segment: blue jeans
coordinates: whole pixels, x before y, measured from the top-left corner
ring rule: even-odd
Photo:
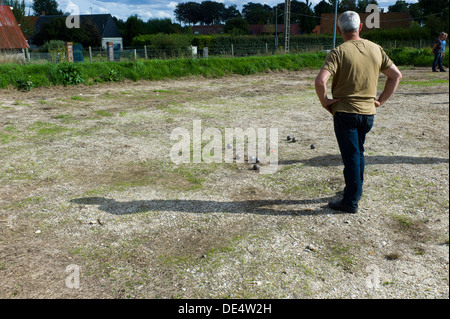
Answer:
[[[361,198],[364,178],[364,169],[365,165],[364,156],[364,146],[366,135],[372,128],[374,121],[374,116],[340,112],[336,112],[334,116],[334,127],[335,133],[340,150],[344,166],[343,172],[346,185],[344,191],[343,203],[348,206],[354,208],[358,208],[358,202]]]
[[[437,66],[439,69],[439,70],[443,70],[442,61],[442,52],[439,52],[435,51],[434,54],[434,58],[432,66],[432,70],[434,71],[438,71],[436,69]]]

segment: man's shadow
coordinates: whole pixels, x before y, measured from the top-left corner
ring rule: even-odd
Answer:
[[[365,165],[372,165],[379,164],[383,165],[404,164],[411,164],[415,165],[428,164],[432,164],[449,163],[449,158],[425,157],[403,156],[387,156],[379,155],[369,156],[365,155]],[[342,165],[341,155],[337,154],[327,155],[314,157],[309,159],[287,160],[280,160],[277,164],[284,165],[288,165],[300,163],[306,165],[306,166],[321,167],[338,166]]]
[[[166,200],[162,199],[152,200],[140,200],[124,202],[119,202],[113,199],[98,197],[89,197],[73,199],[69,202],[73,203],[87,205],[97,205],[99,209],[110,214],[117,215],[131,214],[152,211],[164,211],[188,213],[220,213],[241,214],[280,215],[305,215],[303,216],[337,213],[341,213],[327,208],[327,203],[331,200],[336,198],[338,194],[335,196],[322,198],[312,199],[286,200],[282,199],[268,200],[252,200],[230,201],[226,202],[205,200],[182,200],[178,199]],[[431,164],[448,163],[449,159],[444,158],[422,157],[398,156],[366,156],[366,164]],[[326,155],[304,160],[283,160],[278,163],[282,165],[289,165],[299,163],[310,166],[320,167],[337,166],[342,164],[340,155]],[[318,204],[324,204],[318,208],[314,209],[305,208],[304,205],[313,204],[316,208]]]
[[[140,213],[152,211],[160,211],[186,213],[218,213],[241,214],[276,215],[278,216],[289,215],[313,215],[337,213],[328,208],[326,204],[316,209],[311,209],[303,207],[305,205],[326,203],[335,197],[329,197],[310,200],[285,200],[281,199],[277,200],[255,200],[233,201],[189,200],[172,199],[166,200],[162,199],[150,200],[139,200],[135,201],[119,202],[113,199],[101,197],[84,197],[70,200],[71,203],[86,205],[97,205],[98,209],[110,214],[116,215],[120,215]]]

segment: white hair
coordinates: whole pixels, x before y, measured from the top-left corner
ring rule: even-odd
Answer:
[[[352,32],[356,32],[359,31],[360,23],[360,19],[359,14],[353,11],[346,11],[339,16],[338,23],[339,29],[344,33]]]

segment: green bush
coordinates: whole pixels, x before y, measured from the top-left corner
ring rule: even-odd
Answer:
[[[431,48],[418,49],[410,48],[396,48],[394,49],[386,50],[386,52],[396,65],[408,66],[427,67],[427,66],[431,67],[434,59],[434,56],[431,51]],[[448,49],[447,48],[443,63],[444,66],[448,67],[449,65]]]
[[[61,75],[62,76],[62,80],[61,84],[66,85],[77,85],[83,82],[84,81],[79,70],[79,68],[77,64],[67,62],[63,62],[58,65],[58,71]]]

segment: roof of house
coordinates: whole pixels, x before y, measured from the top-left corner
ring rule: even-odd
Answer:
[[[8,50],[17,49],[30,48],[15,18],[10,7],[8,6],[0,6],[0,50]]]
[[[88,23],[92,23],[97,27],[102,38],[109,37],[123,37],[119,30],[111,15],[112,14],[93,14],[91,15],[80,15],[80,24],[82,25]],[[39,32],[40,28],[46,23],[48,23],[51,19],[58,18],[67,18],[60,15],[42,15],[38,17],[38,18],[35,24],[35,29]]]

